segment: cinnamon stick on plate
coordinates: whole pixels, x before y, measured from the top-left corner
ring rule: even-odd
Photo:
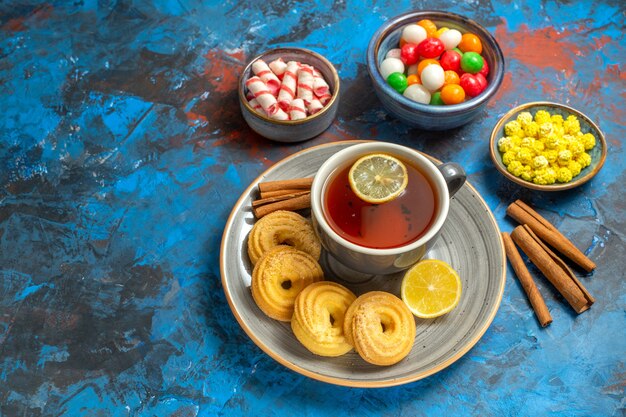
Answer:
[[[310,191],[313,180],[313,176],[304,178],[299,178],[261,182],[258,185],[259,194],[260,198],[252,202],[252,210],[255,217],[260,218],[272,212],[279,210],[285,210],[294,211],[310,207]]]
[[[279,210],[283,210],[294,211],[310,207],[311,197],[310,192],[298,196],[266,204],[254,206],[252,208],[253,213],[256,218],[260,218],[272,212]]]
[[[553,320],[544,300],[535,283],[524,263],[513,241],[508,233],[503,231],[502,236],[507,257],[530,302],[533,309],[541,326],[545,327],[550,324]]]
[[[298,178],[292,179],[271,181],[261,182],[258,184],[258,188],[261,193],[266,192],[273,191],[277,191],[289,189],[310,189],[313,181],[313,177],[307,177],[305,178]]]
[[[595,300],[578,280],[564,262],[546,246],[533,232],[528,225],[516,227],[511,233],[511,239],[517,244],[533,263],[546,277],[552,284],[563,296],[577,313],[581,313],[587,310],[592,305]]]
[[[509,205],[506,211],[508,215],[523,225],[527,224],[534,233],[556,250],[568,258],[588,272],[596,268],[596,264],[583,253],[569,240],[562,234],[549,222],[529,206],[520,200],[517,200]]]

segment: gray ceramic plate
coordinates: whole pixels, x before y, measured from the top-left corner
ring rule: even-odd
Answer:
[[[292,333],[290,325],[266,317],[256,305],[250,291],[252,268],[247,255],[246,240],[254,222],[250,206],[257,193],[257,184],[262,181],[312,176],[326,159],[339,150],[358,142],[348,141],[312,147],[288,157],[267,170],[247,188],[234,207],[226,224],[221,244],[220,263],[223,288],[233,314],[249,337],[265,352],[284,366],[309,377],[334,384],[357,387],[378,387],[398,385],[417,380],[438,372],[457,360],[479,341],[494,318],[502,297],[506,276],[504,248],[496,221],[488,207],[474,188],[467,182],[452,200],[448,218],[435,245],[425,257],[443,260],[454,266],[462,279],[463,291],[459,305],[451,312],[439,318],[428,320],[416,319],[417,334],[412,351],[405,359],[393,366],[381,367],[366,363],[353,351],[338,358],[327,358],[314,355],[301,345]],[[334,279],[350,288],[358,295],[369,290],[380,289],[392,292],[398,296],[402,273],[388,277],[375,277],[356,284]],[[321,262],[329,279],[333,279],[331,270],[326,262]]]

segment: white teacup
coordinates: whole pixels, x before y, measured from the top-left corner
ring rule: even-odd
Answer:
[[[457,163],[447,163],[437,166],[416,150],[400,145],[384,142],[364,142],[343,149],[325,161],[315,175],[311,190],[311,213],[313,226],[325,250],[346,269],[369,275],[387,275],[407,269],[420,260],[432,246],[440,232],[448,214],[450,197],[460,189],[466,180],[466,174]],[[362,246],[346,239],[333,230],[328,221],[324,201],[328,184],[335,171],[353,163],[362,156],[374,153],[386,153],[408,162],[417,168],[427,179],[434,189],[437,201],[435,213],[429,226],[418,239],[402,246],[383,249]]]

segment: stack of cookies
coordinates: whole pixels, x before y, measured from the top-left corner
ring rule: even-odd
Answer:
[[[295,212],[280,210],[265,216],[255,223],[248,237],[248,255],[254,267],[252,275],[252,296],[258,306],[268,317],[290,323],[295,336],[308,350],[317,355],[331,357],[343,355],[354,348],[365,361],[378,365],[392,365],[406,357],[411,350],[416,332],[414,318],[405,303],[396,296],[386,292],[374,291],[357,296],[347,288],[337,283],[324,280],[324,273],[318,262],[321,251],[321,244],[308,220]]]

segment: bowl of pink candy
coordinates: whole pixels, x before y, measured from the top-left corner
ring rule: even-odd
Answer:
[[[504,73],[504,57],[496,40],[484,27],[472,20],[454,13],[438,11],[418,11],[404,14],[390,19],[381,26],[372,37],[367,50],[367,66],[374,89],[386,110],[395,117],[412,126],[429,130],[444,130],[460,126],[467,123],[479,115],[501,85]]]
[[[253,131],[269,139],[281,142],[297,142],[310,139],[320,134],[331,125],[336,115],[339,101],[340,80],[337,71],[331,63],[321,55],[308,49],[291,47],[271,49],[253,58],[244,69],[239,80],[239,97],[240,107],[244,118]]]

